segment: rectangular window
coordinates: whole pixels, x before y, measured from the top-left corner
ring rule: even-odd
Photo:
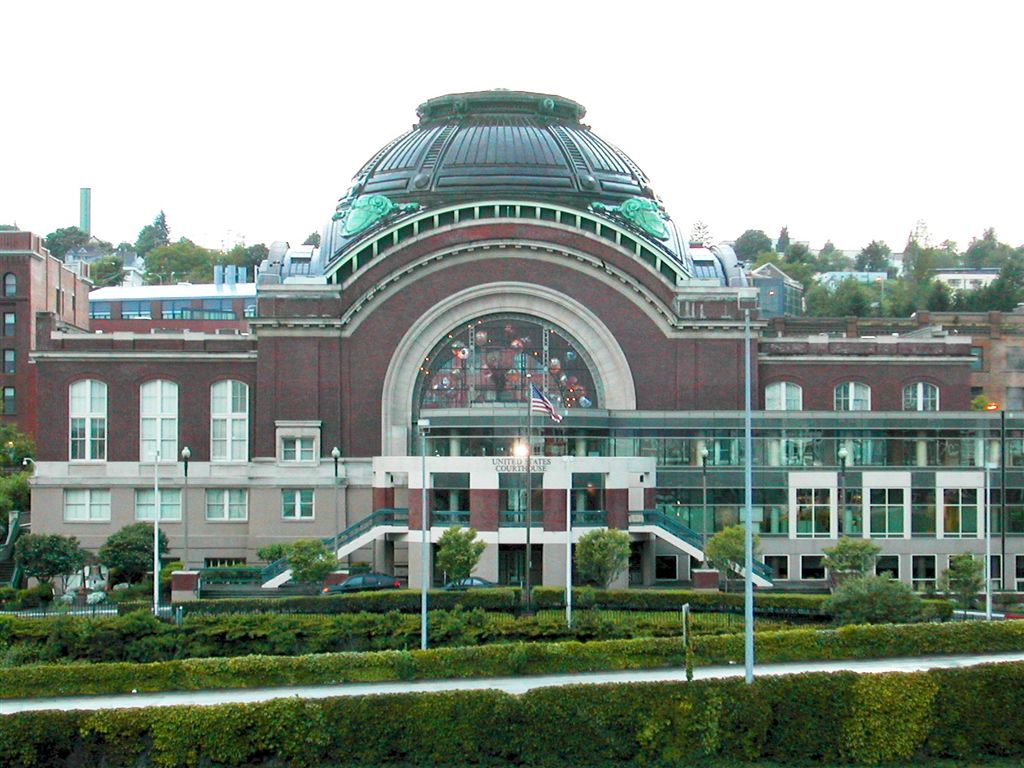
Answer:
[[[95,380],[84,380],[73,383],[69,389],[69,452],[71,460],[81,460],[102,461],[106,460],[106,400],[107,388],[103,382]]]
[[[1002,557],[998,554],[991,554],[989,562],[989,577],[992,583],[992,590],[999,591],[1003,590],[1002,581]]]
[[[204,559],[204,568],[211,568],[237,567],[246,565],[246,558],[230,557],[211,557]]]
[[[1024,591],[1024,555],[1015,555],[1015,587],[1016,591]]]
[[[914,488],[911,492],[911,528],[912,536],[936,536],[936,491],[932,488]]]
[[[605,475],[601,473],[572,473],[572,496],[570,507],[574,513],[601,512],[605,511],[605,500],[604,495]]]
[[[95,521],[111,521],[111,508],[110,491],[106,489],[65,489],[64,494],[64,520],[70,522]]]
[[[1009,385],[1006,389],[1006,410],[1020,410],[1024,409],[1024,387],[1011,387]]]
[[[193,319],[193,315],[192,300],[188,299],[182,300],[164,300],[162,303],[162,319]]]
[[[525,472],[521,473],[499,473],[499,510],[501,525],[518,526],[525,525],[527,504],[527,477]],[[543,519],[543,473],[531,473],[531,508],[535,524]]]
[[[947,489],[943,489],[943,532],[945,537],[967,537],[976,536],[978,532],[978,490],[974,488]]]
[[[91,301],[89,305],[89,315],[91,319],[111,319],[112,308],[110,302],[100,301]]]
[[[14,415],[17,413],[16,404],[16,395],[15,388],[10,386],[3,387],[3,413],[6,415]]]
[[[971,370],[975,371],[979,371],[983,370],[984,360],[984,351],[982,347],[978,346],[972,346],[971,351],[972,361],[971,366]]]
[[[831,511],[830,506],[831,488],[815,488],[813,489],[797,489],[796,493],[797,513],[797,537],[830,537]]]
[[[915,590],[922,591],[935,587],[936,581],[936,555],[912,555],[912,583]]]
[[[16,314],[13,312],[6,312],[4,315],[4,336],[8,337],[12,337],[15,335],[16,325]]]
[[[229,298],[223,298],[219,299],[202,299],[202,310],[201,314],[203,319],[232,320],[236,317],[233,305],[233,300]]]
[[[177,521],[181,519],[181,489],[168,488],[159,490],[160,520]],[[155,515],[155,502],[156,494],[153,488],[135,490],[135,518],[139,521],[153,520]]]
[[[877,555],[875,565],[875,574],[878,576],[887,576],[890,578],[899,580],[900,574],[899,555]]]
[[[313,437],[307,437],[287,438],[282,438],[282,460],[291,462],[298,461],[315,461],[314,446],[315,441]]]
[[[788,555],[765,555],[764,560],[765,564],[769,566],[773,572],[775,580],[785,580],[789,579],[789,570],[788,572],[789,559]]]
[[[164,461],[175,461],[177,457],[178,409],[178,384],[164,380],[155,380],[143,384],[140,388],[140,461],[156,461],[158,450],[160,459]]]
[[[149,301],[121,301],[121,319],[152,319],[151,304]]]
[[[243,489],[206,489],[206,519],[212,521],[247,521],[247,491]]]
[[[675,555],[655,555],[655,579],[662,581],[674,581],[678,579],[678,557]]]
[[[282,489],[282,518],[287,519],[314,519],[314,489]]]
[[[3,373],[8,374],[12,374],[16,373],[16,351],[12,349],[5,349],[3,355]]]
[[[821,580],[825,579],[825,568],[823,564],[823,557],[820,555],[801,555],[801,580]]]
[[[869,490],[870,518],[870,536],[879,538],[896,537],[902,537],[904,533],[904,488],[874,488]]]

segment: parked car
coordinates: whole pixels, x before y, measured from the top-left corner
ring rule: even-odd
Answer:
[[[444,590],[457,591],[461,591],[470,589],[491,588],[496,588],[501,585],[478,577],[470,577],[454,580],[444,586]]]
[[[322,594],[338,594],[363,591],[374,591],[401,588],[401,581],[394,576],[378,573],[364,573],[351,576],[345,581],[339,584],[326,586],[322,590]]]

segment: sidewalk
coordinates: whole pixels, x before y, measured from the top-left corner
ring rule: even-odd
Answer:
[[[331,697],[485,689],[500,690],[512,694],[522,694],[535,688],[587,684],[685,681],[685,670],[679,668],[518,677],[453,679],[433,681],[400,681],[384,683],[356,683],[316,686],[300,686],[222,690],[60,697],[32,699],[0,699],[0,715],[39,710],[96,710],[187,705],[200,706],[228,703],[249,703],[289,697],[317,699]],[[985,655],[939,656],[886,659],[784,663],[755,665],[755,677],[810,672],[852,671],[862,673],[909,672],[940,668],[960,668],[986,663],[1024,662],[1024,652]],[[698,680],[743,677],[743,665],[697,667],[693,677]]]

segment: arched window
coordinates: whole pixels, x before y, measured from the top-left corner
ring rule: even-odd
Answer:
[[[3,280],[3,289],[5,297],[12,297],[17,295],[17,276],[13,273],[5,273]]]
[[[903,390],[903,411],[939,411],[939,391],[937,386],[926,382],[915,382],[905,386]]]
[[[211,388],[211,461],[246,461],[248,457],[248,386],[243,382],[232,380],[216,382]]]
[[[173,461],[177,460],[178,412],[178,385],[174,382],[163,380],[145,382],[140,388],[140,461],[149,462],[156,460],[158,449],[160,460]]]
[[[802,411],[802,387],[794,382],[782,381],[784,382],[775,382],[766,386],[765,391],[765,410],[772,411]]]
[[[69,389],[69,456],[71,460],[83,460],[102,461],[106,460],[107,435],[107,387],[104,382],[96,380],[82,380],[72,384]]]
[[[834,411],[869,411],[871,407],[871,391],[869,386],[860,382],[849,381],[841,383],[835,388],[834,399]]]

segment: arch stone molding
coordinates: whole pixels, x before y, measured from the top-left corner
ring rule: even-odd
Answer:
[[[585,306],[554,290],[533,283],[501,282],[468,288],[452,295],[437,304],[413,323],[396,348],[385,376],[382,393],[382,455],[407,455],[413,410],[412,403],[420,365],[441,338],[459,325],[489,314],[506,313],[522,314],[552,323],[571,333],[591,360],[604,396],[603,407],[609,410],[636,410],[636,393],[633,378],[626,356],[615,337],[598,316]]]

